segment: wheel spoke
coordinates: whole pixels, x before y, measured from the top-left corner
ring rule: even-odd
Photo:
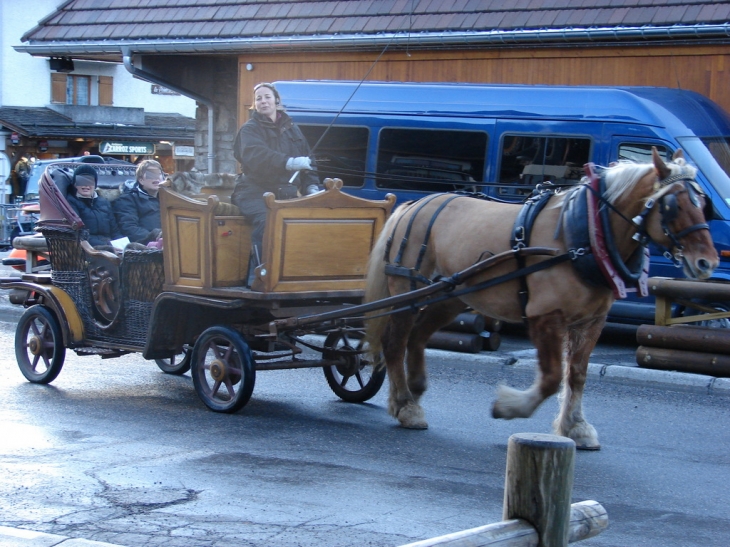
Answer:
[[[214,383],[213,387],[211,389],[211,394],[212,396],[216,396],[218,389],[220,388],[221,382],[220,380],[216,380]]]
[[[357,371],[354,376],[357,380],[360,387],[360,389],[364,388],[365,384],[361,375],[360,371]]]
[[[228,393],[231,398],[231,399],[235,398],[235,390],[233,386],[229,377],[224,378],[224,383],[228,391]]]

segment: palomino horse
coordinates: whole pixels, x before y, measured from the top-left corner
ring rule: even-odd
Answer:
[[[424,429],[428,427],[419,400],[427,388],[424,348],[430,336],[468,307],[491,317],[510,322],[526,321],[530,337],[537,350],[539,368],[533,385],[524,392],[500,385],[493,407],[493,417],[508,419],[531,416],[538,406],[562,386],[560,411],[553,424],[556,434],[572,438],[581,449],[600,449],[597,432],[583,417],[582,398],[589,358],[604,325],[607,314],[619,288],[610,282],[611,272],[636,272],[627,268],[639,251],[639,270],[646,280],[645,244],[650,240],[672,252],[690,278],[707,279],[719,262],[704,216],[705,199],[694,179],[696,170],[685,162],[680,150],[668,164],[653,150],[653,163],[640,164],[623,162],[603,170],[602,187],[595,184],[599,179],[586,177],[582,184],[565,191],[549,192],[541,208],[528,223],[522,206],[442,193],[402,205],[391,215],[372,251],[368,268],[366,301],[373,301],[410,291],[435,279],[447,278],[481,260],[521,246],[550,248],[566,258],[540,270],[538,263],[551,259],[543,254],[505,260],[462,283],[458,296],[404,311],[376,316],[367,321],[366,339],[373,355],[383,354],[390,382],[389,412],[405,428]],[[585,192],[579,203],[593,203],[604,222],[574,226],[577,216],[567,202],[581,189]],[[460,290],[502,276],[509,278],[499,284],[472,292]],[[603,247],[585,234],[602,231],[606,230]],[[510,280],[508,275],[521,267],[532,268]],[[592,260],[592,266],[585,268],[585,258]],[[588,193],[586,186],[601,188]],[[587,245],[575,246],[583,238]]]

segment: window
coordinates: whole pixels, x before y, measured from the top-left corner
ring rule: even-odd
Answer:
[[[659,154],[665,161],[671,161],[671,156],[670,152],[666,146],[650,143],[620,143],[618,151],[618,157],[619,161],[627,160],[642,163],[652,163],[652,147],[656,147]]]
[[[507,135],[503,136],[499,177],[499,183],[511,185],[507,187],[501,186],[497,192],[502,195],[523,196],[531,193],[536,184],[547,181],[559,184],[569,184],[579,182],[584,174],[583,165],[589,161],[591,140],[587,138],[561,137],[548,137],[520,134]]]
[[[313,151],[313,155],[316,160],[320,178],[339,178],[343,180],[343,186],[362,187],[364,183],[365,168],[369,130],[365,127],[331,126],[328,130],[326,126],[299,124],[301,130],[311,147],[317,147]],[[324,138],[319,142],[324,133]]]
[[[477,189],[475,183],[483,181],[488,133],[475,131],[436,130],[383,128],[380,133],[377,163],[377,174],[376,185],[380,188],[413,190],[431,192],[462,190],[473,191]]]
[[[97,99],[96,104],[100,105],[111,106],[113,103],[113,77],[101,76],[96,77],[81,75],[76,75],[52,72],[51,75],[51,102],[55,103],[75,105],[92,105],[92,97]],[[93,89],[92,81],[99,82],[95,89]]]

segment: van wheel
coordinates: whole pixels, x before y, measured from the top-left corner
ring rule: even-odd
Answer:
[[[65,358],[65,349],[59,324],[54,314],[44,306],[34,305],[26,310],[21,317],[16,328],[15,345],[16,360],[22,374],[32,383],[47,384],[53,381],[61,371]]]
[[[698,302],[704,309],[699,309],[688,307],[682,310],[681,316],[689,316],[708,313],[707,309],[711,309],[717,312],[730,312],[730,306],[728,303],[716,302]],[[730,328],[730,318],[721,318],[717,319],[711,319],[694,322],[688,324],[702,327],[724,329]]]

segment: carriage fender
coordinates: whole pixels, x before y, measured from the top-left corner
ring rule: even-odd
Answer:
[[[26,282],[19,282],[15,283],[2,283],[2,289],[18,289],[37,293],[42,296],[43,304],[52,310],[58,320],[62,333],[65,347],[70,347],[83,341],[84,337],[84,329],[81,317],[72,299],[68,293],[61,289],[52,285],[44,285]]]

